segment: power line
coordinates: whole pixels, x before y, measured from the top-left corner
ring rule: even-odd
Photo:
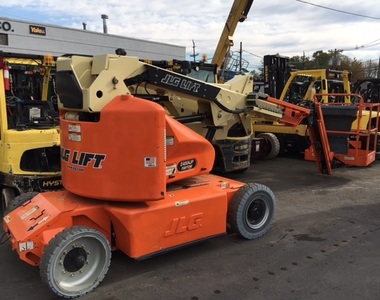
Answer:
[[[263,58],[263,56],[260,56],[248,51],[243,49],[243,52],[249,53],[249,54],[258,58]]]
[[[316,4],[301,0],[295,0],[295,1],[303,3],[317,7],[342,13],[351,15],[360,17],[373,19],[380,20],[380,17],[376,17],[370,16],[354,13],[349,12],[324,6]]]
[[[363,46],[366,47],[376,42],[380,41],[380,39],[378,39],[373,41],[369,43],[368,43],[365,45]],[[377,42],[376,46],[378,44]]]
[[[380,39],[376,39],[378,40],[375,40],[371,42],[364,45],[359,46],[357,45],[356,47],[347,49],[343,49],[343,51],[347,51],[358,50],[363,48],[367,48],[379,45],[380,43]]]

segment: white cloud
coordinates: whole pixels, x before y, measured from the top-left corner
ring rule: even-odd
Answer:
[[[182,0],[172,1],[165,0],[146,1],[87,0],[81,1],[68,0],[59,2],[51,0],[14,0],[0,5],[1,11],[6,13],[9,9],[15,12],[21,7],[46,17],[42,20],[32,20],[45,23],[80,29],[85,21],[88,30],[103,31],[103,26],[100,14],[106,14],[110,17],[107,21],[108,33],[125,36],[186,46],[188,55],[192,53],[192,39],[196,44],[196,51],[200,54],[207,53],[210,59],[215,49],[233,1],[219,0],[198,1]],[[238,52],[240,41],[243,45],[244,58],[249,60],[253,66],[260,63],[260,59],[249,53],[261,56],[278,53],[287,56],[302,55],[311,56],[316,50],[344,49],[343,54],[360,59],[378,59],[380,52],[380,44],[362,47],[380,38],[380,20],[360,17],[321,8],[294,0],[255,0],[246,21],[238,25],[234,37],[235,45],[233,50]],[[373,0],[362,0],[359,5],[357,1],[349,0],[345,1],[309,0],[309,2],[343,11],[380,18],[380,6],[374,5]],[[33,14],[29,14],[28,19],[33,18]],[[358,51],[353,49],[358,46]]]

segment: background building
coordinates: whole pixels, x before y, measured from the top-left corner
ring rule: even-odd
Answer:
[[[74,29],[56,26],[26,22],[12,19],[0,18],[0,51],[11,53],[25,54],[30,55],[39,55],[50,54],[54,56],[60,56],[64,54],[80,54],[93,55],[109,53],[115,53],[115,49],[120,48],[125,49],[128,55],[139,57],[141,59],[164,60],[169,59],[177,59],[184,60],[186,55],[186,50],[184,46],[173,45],[114,35],[107,33],[106,21],[107,15],[102,15],[104,29],[102,33],[85,30],[85,24],[83,24],[83,30]]]

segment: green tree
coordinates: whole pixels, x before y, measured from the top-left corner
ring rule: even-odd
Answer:
[[[326,69],[345,70],[351,73],[351,83],[361,78],[370,77],[374,77],[376,72],[378,69],[378,64],[372,61],[367,62],[359,61],[356,58],[352,59],[342,53],[345,53],[341,50],[334,49],[327,52],[321,50],[314,52],[311,58],[303,56],[296,56],[290,57],[289,62],[290,65],[294,66],[295,69]]]
[[[358,79],[362,79],[365,78],[365,71],[363,62],[361,61],[356,60],[356,58],[355,57],[352,61],[351,59],[351,67],[347,69],[351,72],[351,82],[354,82],[358,80]]]
[[[363,63],[364,67],[364,71],[365,77],[370,78],[378,78],[379,72],[379,65],[376,61],[372,60],[369,60]]]
[[[312,60],[314,63],[314,69],[329,69],[330,67],[330,62],[332,58],[332,54],[330,53],[326,53],[321,50],[314,52],[312,56]]]
[[[260,67],[259,71],[255,70],[253,70],[249,73],[252,74],[253,77],[255,81],[258,81],[262,79],[263,77],[262,73],[263,71],[262,67],[261,69]]]
[[[307,57],[304,55],[302,56],[294,56],[289,59],[289,63],[293,70],[294,69],[308,69],[312,68],[312,63],[309,57]]]

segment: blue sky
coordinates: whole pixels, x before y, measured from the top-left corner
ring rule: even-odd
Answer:
[[[329,10],[295,0],[255,0],[246,21],[238,25],[234,37],[235,46],[231,49],[237,53],[241,41],[243,46],[243,58],[249,62],[249,68],[256,68],[260,63],[264,55],[277,53],[284,56],[305,55],[310,57],[315,51],[322,50],[342,49],[344,55],[361,60],[379,60],[380,50],[380,6],[374,4],[374,0],[362,0],[359,5],[357,1],[349,0],[344,1],[312,0],[308,2],[335,9]],[[82,22],[87,24],[87,30],[103,32],[103,25],[100,15],[105,13],[110,17],[107,21],[108,33],[118,35],[185,46],[188,57],[192,54],[194,41],[199,60],[204,53],[211,59],[231,7],[233,0],[211,0],[204,2],[191,0],[172,1],[164,0],[146,1],[87,0],[80,1],[68,0],[61,2],[50,0],[15,0],[0,4],[0,18],[8,18],[79,29],[83,28]],[[373,17],[368,18],[342,13],[334,10],[338,10]]]

